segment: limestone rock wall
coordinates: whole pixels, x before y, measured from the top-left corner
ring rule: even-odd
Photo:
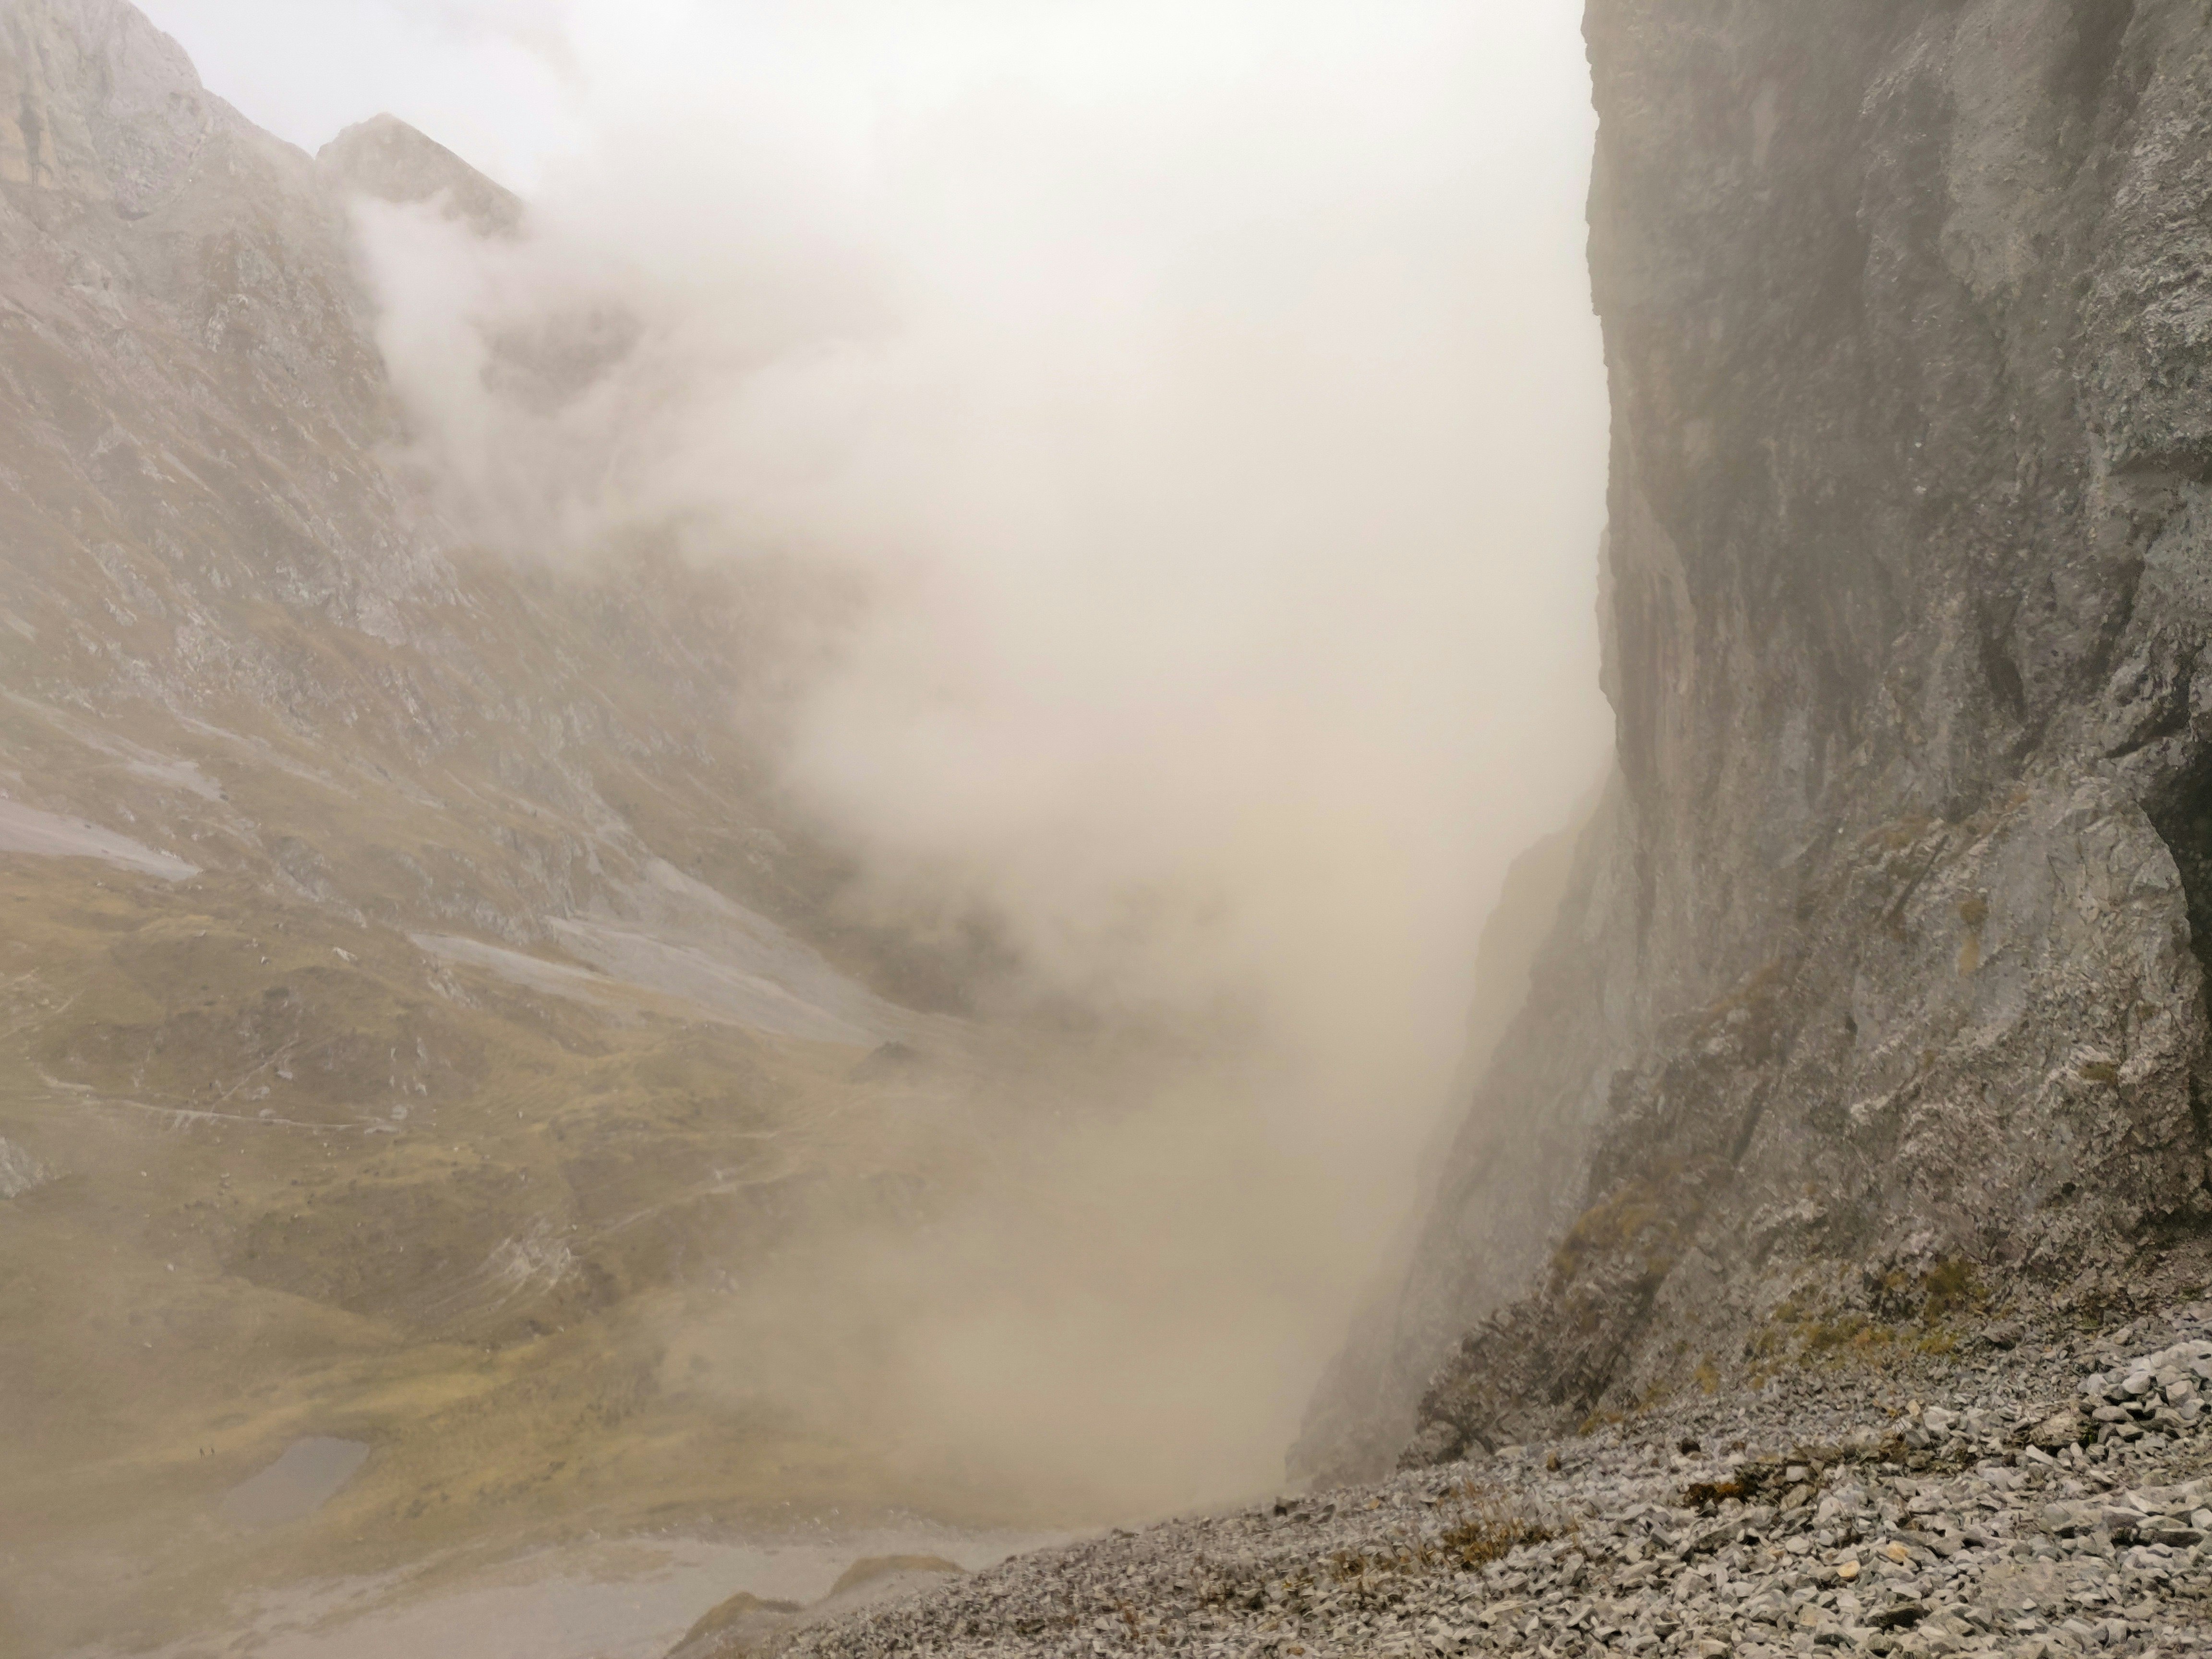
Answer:
[[[2207,1222],[2203,947],[2212,937],[2212,698],[2198,690],[2212,599],[2212,17],[2179,0],[1887,1],[1860,6],[1591,0],[1586,21],[1601,126],[1591,204],[1591,263],[1615,410],[1602,621],[1621,782],[1588,841],[1530,1006],[1482,1081],[1395,1313],[1393,1421],[1308,1440],[1294,1466],[1323,1477],[1371,1466],[1375,1440],[1408,1436],[1418,1460],[1790,1361],[1844,1329],[1885,1340],[2011,1294],[2100,1296],[2135,1254]]]

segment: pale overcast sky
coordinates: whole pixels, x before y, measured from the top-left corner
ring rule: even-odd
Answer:
[[[1586,159],[1590,125],[1577,7],[1569,0],[1465,0],[1447,9],[1426,0],[1190,0],[1048,4],[1037,0],[939,0],[933,5],[805,4],[803,0],[138,0],[149,16],[187,47],[207,84],[264,126],[312,151],[344,125],[383,111],[404,118],[518,189],[530,191],[553,162],[590,148],[592,133],[626,101],[651,101],[655,83],[672,76],[690,81],[742,61],[784,60],[801,81],[820,74],[823,46],[843,37],[852,64],[906,95],[951,93],[979,78],[1025,80],[1084,61],[1094,94],[1142,98],[1187,62],[1205,72],[1237,63],[1255,79],[1291,57],[1337,50],[1348,79],[1373,66],[1366,44],[1446,11],[1460,14],[1453,123],[1463,144],[1537,160],[1544,178],[1493,181],[1514,196],[1571,187]],[[1406,88],[1416,99],[1437,87]]]
[[[208,85],[267,129],[312,151],[347,125],[382,111],[400,115],[506,181],[526,190],[537,182],[548,159],[581,146],[585,87],[573,67],[568,11],[554,0],[138,0],[147,15],[187,48]]]

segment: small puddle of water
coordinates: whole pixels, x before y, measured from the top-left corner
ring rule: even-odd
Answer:
[[[253,1527],[275,1526],[308,1516],[340,1490],[366,1460],[370,1449],[362,1443],[326,1437],[313,1437],[293,1443],[273,1464],[231,1490],[221,1501],[218,1510],[228,1520]]]

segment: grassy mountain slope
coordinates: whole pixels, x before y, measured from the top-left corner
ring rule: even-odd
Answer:
[[[395,481],[386,458],[403,437],[347,241],[346,198],[361,184],[404,198],[433,167],[498,234],[513,199],[394,123],[319,164],[260,133],[199,87],[182,54],[119,0],[21,0],[1,15],[0,233],[0,1597],[40,1643],[191,1626],[239,1583],[644,1518],[883,1505],[912,1496],[850,1402],[808,1401],[730,1346],[758,1270],[868,1236],[895,1241],[994,1165],[948,1108],[977,1065],[1020,1066],[1018,1047],[944,1014],[957,991],[940,963],[836,916],[838,859],[782,817],[738,710],[779,672],[780,617],[820,601],[775,572],[702,572],[646,544],[583,574],[462,549]],[[260,1531],[222,1520],[221,1494],[310,1433],[369,1443],[362,1472],[311,1522]]]

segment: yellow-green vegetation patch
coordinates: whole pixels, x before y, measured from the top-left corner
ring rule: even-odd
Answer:
[[[1451,1488],[1434,1508],[1434,1528],[1382,1547],[1338,1552],[1326,1564],[1331,1577],[1358,1592],[1380,1590],[1389,1577],[1473,1570],[1504,1559],[1516,1549],[1549,1542],[1577,1530],[1576,1522],[1543,1514],[1516,1496],[1471,1480]]]
[[[599,1010],[429,957],[404,934],[220,873],[173,884],[86,861],[0,858],[0,1133],[26,1146],[56,1178],[0,1206],[0,1386],[11,1429],[0,1441],[0,1547],[49,1590],[40,1613],[62,1637],[136,1629],[150,1640],[220,1615],[222,1597],[247,1584],[384,1567],[435,1550],[512,1548],[528,1540],[678,1522],[756,1525],[836,1509],[848,1521],[925,1500],[925,1486],[866,1425],[811,1413],[789,1375],[750,1375],[742,1356],[703,1380],[667,1364],[672,1338],[722,1316],[729,1296],[811,1238],[844,1235],[850,1215],[883,1218],[885,1170],[915,1163],[851,1047],[765,1038],[643,992]],[[224,1522],[218,1501],[300,1439],[322,1435],[367,1444],[360,1471],[311,1519],[260,1529]],[[74,1576],[120,1559],[143,1566],[128,1583]]]
[[[1668,1157],[1655,1160],[1651,1168],[1621,1181],[1577,1219],[1553,1255],[1552,1267],[1555,1286],[1571,1285],[1594,1261],[1626,1258],[1638,1261],[1647,1281],[1656,1285],[1672,1269],[1686,1241],[1704,1212],[1695,1195],[1701,1194],[1717,1160]]]
[[[1905,1347],[1931,1355],[1952,1352],[1957,1345],[1955,1321],[1986,1311],[1991,1296],[1975,1264],[1962,1258],[1945,1258],[1917,1273],[1893,1268],[1872,1286],[1872,1310],[1813,1281],[1802,1285],[1746,1337],[1743,1357],[1752,1364],[1753,1379],[1762,1382],[1788,1364],[1886,1364],[1890,1355]]]

